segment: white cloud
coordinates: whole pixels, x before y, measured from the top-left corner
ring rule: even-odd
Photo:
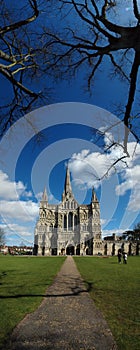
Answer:
[[[123,177],[123,179],[124,181],[116,187],[116,194],[120,196],[124,195],[128,190],[131,190],[131,195],[130,200],[128,206],[128,210],[130,210],[135,211],[140,210],[140,170],[140,165],[136,165],[132,168],[128,169],[127,168]]]
[[[40,192],[35,195],[38,201],[40,201],[42,199],[43,193],[44,192]]]
[[[88,150],[82,150],[81,153],[75,154],[73,154],[69,162],[69,166],[71,173],[72,171],[73,178],[75,182],[79,183],[79,185],[85,184],[89,188],[93,186],[97,187],[101,184],[99,184],[99,180],[105,173],[107,169],[110,165],[110,161],[105,154],[102,154],[98,152],[90,153],[90,151]]]
[[[26,186],[20,181],[19,182],[11,181],[7,175],[7,174],[0,171],[0,179],[1,183],[0,190],[0,201],[1,227],[3,227],[5,231],[6,237],[6,241],[10,244],[15,244],[18,242],[19,244],[22,239],[27,245],[33,242],[33,234],[36,217],[37,218],[39,211],[38,203],[36,203],[31,200],[32,192],[26,190]],[[22,200],[23,197],[26,200]]]
[[[0,226],[4,229],[6,240],[6,244],[11,245],[19,245],[21,242],[22,241],[27,245],[32,245],[34,240],[34,233],[33,235],[34,229],[33,224],[28,223],[24,225],[23,224],[20,219],[19,224],[14,218],[14,223],[12,223],[12,220],[8,220],[4,223],[0,224]]]
[[[105,225],[107,222],[107,220],[102,218],[101,220],[100,218],[101,225]]]
[[[53,201],[54,203],[55,199],[54,195],[50,193],[48,197],[48,201]]]
[[[140,210],[140,195],[139,197],[140,192],[137,192],[137,190],[135,190],[131,198],[131,201],[129,202],[128,209],[129,211],[133,210],[131,211],[136,212]]]
[[[9,179],[7,174],[2,172],[0,169],[0,184],[1,182],[0,191],[0,197],[4,199],[11,200],[17,200],[22,192],[25,191],[25,187],[21,181],[17,182],[17,184],[14,180],[13,182]]]
[[[34,194],[30,191],[24,191],[22,195],[26,198],[31,198],[33,195]]]
[[[16,223],[12,223],[8,224],[3,224],[2,226],[5,231],[6,234],[9,240],[10,236],[13,236],[13,234],[17,233],[18,235],[23,237],[26,238],[31,238],[32,236],[32,234],[30,230],[30,227],[21,225]]]
[[[125,173],[123,177],[124,181],[116,187],[116,191],[117,195],[123,195],[125,194],[127,190],[135,190],[136,188],[140,190],[140,165],[136,165],[132,168],[129,168],[125,170]]]
[[[9,219],[9,218],[17,220],[21,220],[24,222],[28,222],[32,220],[34,220],[38,213],[38,204],[31,201],[9,201],[4,200],[0,201],[0,208],[1,216],[5,218],[5,220]]]
[[[74,153],[71,158],[69,162],[70,171],[72,172],[73,179],[80,189],[85,187],[90,188],[93,186],[97,189],[103,181],[107,180],[114,174],[121,173],[122,183],[116,186],[114,195],[120,196],[121,195],[125,195],[127,190],[131,190],[131,196],[129,201],[128,210],[136,211],[140,209],[140,203],[139,199],[140,189],[140,145],[133,142],[128,142],[128,149],[129,157],[125,158],[121,161],[117,162],[118,159],[125,155],[123,152],[123,149],[121,145],[116,146],[112,147],[108,153],[104,153],[96,152],[92,153],[88,150],[83,150],[79,153]],[[110,132],[104,139],[106,146],[109,146],[112,141],[112,139]],[[110,166],[116,162],[113,168]],[[98,180],[102,179],[102,181]]]
[[[51,203],[54,204],[54,203],[57,204],[60,202],[54,197],[55,196],[51,193],[49,193],[47,192],[48,201],[51,205]],[[40,192],[35,195],[38,201],[40,202],[42,198],[43,194],[43,192]]]
[[[128,228],[125,229],[121,230],[123,229],[118,229],[104,230],[102,232],[102,236],[103,238],[107,236],[112,236],[114,234],[117,236],[119,236],[124,232],[128,230]]]
[[[24,201],[20,199],[21,195],[25,197],[26,198],[31,198],[32,194],[31,190],[30,192],[26,191],[26,188],[24,184],[20,181],[19,182],[11,181],[6,173],[5,173],[0,170],[0,184],[1,182],[0,191],[0,212],[2,217],[9,222],[9,219],[16,220],[21,220],[24,222],[29,222],[33,220],[34,220],[38,213],[38,204],[30,200],[26,201]]]

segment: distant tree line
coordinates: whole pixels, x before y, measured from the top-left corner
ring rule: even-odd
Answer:
[[[131,242],[138,242],[140,239],[140,222],[138,223],[134,226],[134,229],[125,231],[125,233],[124,231],[120,237],[119,235],[119,240],[127,240]],[[116,236],[115,234],[115,233],[111,235],[113,236],[108,236],[104,237],[104,240],[107,241],[114,241]]]
[[[130,241],[135,241],[133,242],[138,241],[140,240],[140,222],[136,224],[133,230],[129,230],[125,231],[122,235],[122,239],[126,239]]]

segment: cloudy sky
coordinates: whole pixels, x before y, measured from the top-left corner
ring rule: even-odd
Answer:
[[[102,68],[98,73],[91,95],[83,88],[84,72],[79,72],[70,82],[66,80],[54,82],[50,77],[48,85],[52,87],[53,95],[49,104],[26,115],[10,127],[1,140],[0,145],[1,154],[0,159],[0,225],[6,231],[6,243],[10,245],[23,243],[29,245],[34,243],[34,229],[39,211],[39,203],[43,191],[46,186],[50,203],[59,203],[63,192],[66,166],[69,163],[73,192],[77,201],[81,203],[89,203],[91,199],[91,192],[94,185],[100,203],[102,230],[103,236],[114,233],[121,233],[129,228],[133,228],[136,223],[140,221],[140,203],[139,199],[140,189],[140,145],[136,143],[132,134],[129,135],[128,148],[129,157],[125,158],[120,162],[115,161],[123,156],[122,149],[122,142],[124,134],[123,124],[114,113],[114,105],[121,103],[125,106],[126,100],[127,86],[124,81],[120,81],[117,77],[112,80],[108,72],[108,61],[105,61]],[[118,17],[122,25],[126,25],[132,17],[132,7],[130,1],[126,0],[125,5],[118,1],[120,10]],[[9,84],[5,79],[1,77],[1,94],[2,98],[11,91]],[[113,141],[118,145],[110,148]],[[48,82],[46,77],[46,88]]]
[[[71,174],[71,181],[73,190],[76,200],[80,203],[90,203],[92,187],[94,186],[101,206],[101,219],[103,236],[113,232],[120,233],[129,228],[132,228],[136,222],[140,221],[139,210],[139,198],[140,186],[139,182],[140,166],[140,144],[137,145],[132,135],[129,136],[128,150],[129,156],[121,162],[117,162],[112,168],[112,166],[123,154],[122,149],[122,145],[110,147],[113,141],[118,142],[124,131],[123,123],[117,123],[117,117],[109,112],[99,107],[89,104],[77,102],[65,102],[43,107],[25,116],[13,125],[12,129],[9,129],[1,141],[1,148],[2,152],[0,178],[0,194],[1,226],[7,231],[7,244],[19,244],[22,242],[29,244],[33,244],[33,235],[35,223],[38,217],[40,199],[45,186],[46,186],[50,203],[59,203],[63,192],[66,166],[68,163]],[[41,138],[41,142],[36,142],[36,134],[35,129]],[[33,120],[29,127],[28,119]],[[110,131],[105,131],[109,127]],[[35,125],[34,129],[31,124]]]

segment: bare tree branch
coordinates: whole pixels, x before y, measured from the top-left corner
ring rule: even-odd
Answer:
[[[16,86],[22,90],[26,93],[32,96],[37,98],[38,96],[37,94],[26,87],[14,78],[12,73],[8,72],[8,70],[5,70],[5,69],[1,67],[0,69],[2,74],[12,83],[12,85]]]
[[[20,10],[20,6],[11,10],[4,0],[0,0],[2,7],[0,35],[1,44],[0,57],[0,72],[3,79],[8,81],[11,87],[11,100],[8,105],[5,101],[1,109],[2,113],[0,117],[0,134],[2,135],[10,125],[26,112],[31,110],[31,108],[37,106],[37,100],[39,106],[44,103],[43,94],[37,90],[32,82],[35,81],[38,74],[42,75],[44,55],[46,59],[46,51],[42,49],[42,43],[37,40],[42,30],[41,28],[35,27],[34,23],[40,14],[39,5],[39,0],[26,0],[23,7],[23,1],[21,5],[21,13]]]
[[[133,0],[133,5],[135,17],[138,19],[138,24],[139,26],[140,18],[140,14],[138,10],[138,7],[137,0]]]
[[[3,130],[11,123],[22,114],[34,107],[41,94],[33,88],[34,79],[39,79],[39,83],[43,86],[43,81],[44,75],[50,75],[56,80],[57,77],[62,78],[70,77],[80,70],[86,67],[85,77],[89,91],[91,92],[92,83],[106,59],[108,60],[113,78],[117,76],[125,81],[128,87],[128,96],[126,91],[126,104],[121,114],[125,129],[124,140],[124,144],[120,143],[124,150],[124,157],[119,161],[125,161],[125,157],[129,156],[127,148],[129,132],[130,130],[135,137],[137,142],[139,141],[139,136],[133,127],[136,113],[133,112],[136,95],[140,60],[139,56],[140,50],[140,15],[137,0],[132,0],[134,14],[136,21],[130,25],[125,25],[119,24],[119,19],[112,18],[112,14],[117,10],[118,2],[111,0],[104,0],[100,1],[90,0],[61,0],[55,2],[58,19],[62,15],[63,22],[58,29],[57,21],[53,27],[51,22],[49,29],[46,26],[46,20],[42,23],[37,20],[41,12],[39,5],[39,0],[26,0],[25,6],[22,8],[21,19],[11,14],[10,9],[6,10],[6,5],[4,1],[0,0],[3,5],[3,14],[2,23],[0,31],[1,42],[0,59],[0,72],[7,81],[9,81],[12,87],[12,97],[8,107],[5,103],[5,109],[6,121]],[[43,5],[43,9],[48,10],[48,2],[42,0]],[[35,28],[35,23],[39,23],[39,27]],[[68,15],[70,22],[66,21]],[[7,112],[9,106],[9,112],[7,118]],[[113,163],[114,167],[118,163]],[[49,3],[54,4],[50,0]]]
[[[32,16],[27,18],[27,19],[16,22],[10,25],[4,27],[0,29],[0,35],[2,35],[6,33],[10,32],[28,24],[33,21],[38,17],[39,13],[38,7],[37,5],[37,1],[35,0],[29,0],[30,5],[33,11],[33,15]]]
[[[126,162],[123,160],[128,158],[128,155],[124,155],[118,158],[112,163],[111,164],[108,168],[106,172],[105,172],[101,178],[99,178],[100,181],[107,177],[108,177],[109,173],[113,168],[115,172],[116,170],[115,166],[119,163],[122,162],[123,162],[127,168],[127,162]]]
[[[140,64],[139,54],[140,50],[140,27],[137,22],[136,25],[125,26],[114,23],[109,15],[114,7],[117,9],[117,1],[105,0],[101,2],[83,0],[79,1],[73,0],[60,0],[60,2],[65,8],[70,6],[81,21],[81,25],[85,25],[86,31],[81,30],[78,34],[72,24],[67,33],[65,30],[59,34],[46,32],[45,34],[47,38],[45,45],[51,49],[52,54],[50,57],[50,66],[46,68],[49,70],[53,68],[66,74],[70,72],[75,74],[75,70],[80,68],[84,62],[88,65],[89,69],[88,73],[86,73],[88,87],[91,92],[91,84],[99,68],[104,60],[104,57],[108,57],[114,70],[114,74],[120,76],[130,86],[128,96],[126,96],[126,105],[123,119],[125,128],[124,143],[124,153],[128,155],[127,147],[129,131],[132,130],[132,119],[131,117],[136,93],[138,73]],[[139,20],[140,17],[137,0],[133,0],[134,17]],[[130,52],[134,51],[130,58]],[[121,62],[117,57],[121,56]],[[65,61],[67,57],[69,61]],[[128,70],[126,67],[128,64]]]
[[[130,75],[130,86],[128,100],[126,107],[124,118],[125,131],[124,142],[124,150],[126,153],[127,149],[127,146],[129,130],[129,121],[131,117],[131,112],[132,106],[134,99],[136,88],[136,83],[137,79],[138,71],[140,64],[140,56],[138,52],[135,53],[134,61],[132,67],[132,69]]]

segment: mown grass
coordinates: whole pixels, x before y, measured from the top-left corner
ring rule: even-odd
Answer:
[[[75,257],[75,262],[85,282],[91,286],[91,295],[97,307],[101,310],[109,325],[116,340],[119,350],[136,350],[140,349],[140,257],[128,257],[128,265],[118,264],[116,257],[105,258],[101,257]]]
[[[2,347],[5,341],[15,326],[26,314],[34,311],[38,307],[42,300],[44,295],[47,288],[52,282],[55,276],[64,262],[65,257],[28,257],[4,256],[0,255],[0,348]]]

